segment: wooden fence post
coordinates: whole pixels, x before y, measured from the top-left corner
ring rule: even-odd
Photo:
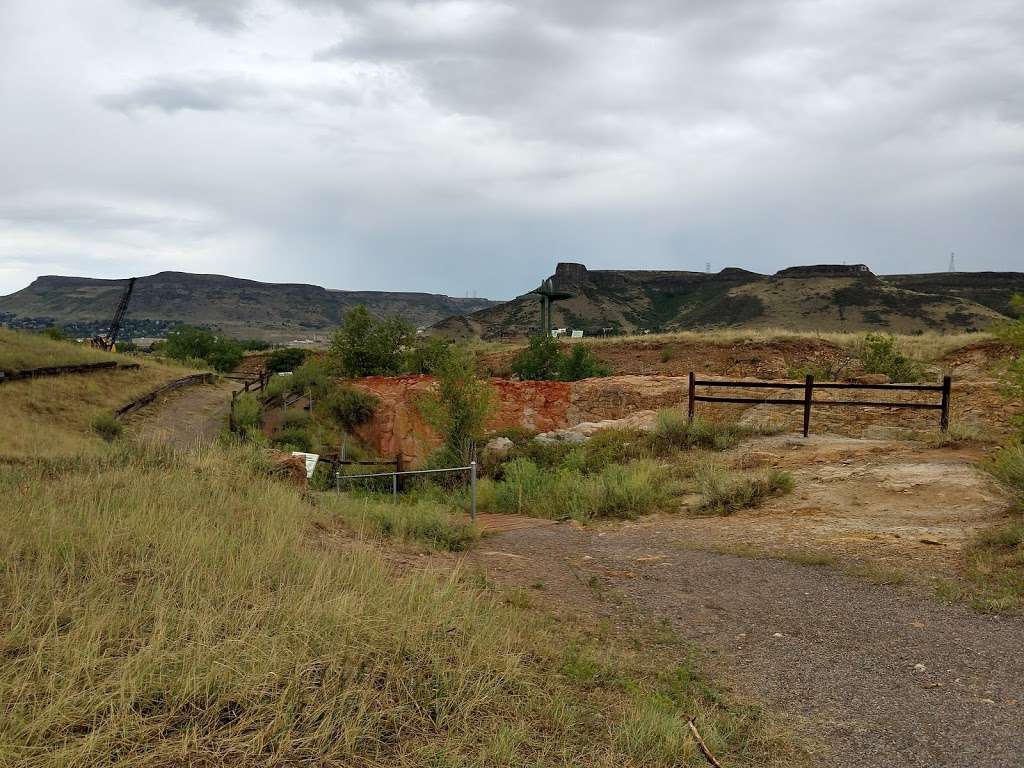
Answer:
[[[688,379],[688,418],[691,422],[694,418],[695,404],[695,375],[693,371],[690,371]]]
[[[941,410],[940,425],[941,432],[947,432],[949,425],[949,415],[951,388],[951,376],[947,375],[943,377],[942,392]]]
[[[809,434],[809,430],[811,413],[813,386],[814,380],[812,375],[808,374],[805,379],[804,414],[803,415],[803,435],[806,439]]]

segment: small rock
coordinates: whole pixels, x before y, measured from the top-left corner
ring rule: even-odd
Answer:
[[[875,385],[891,383],[888,375],[880,373],[875,373],[873,374],[865,374],[857,377],[853,380],[857,383]]]
[[[773,634],[773,637],[777,638],[781,638],[785,636],[781,633],[777,632]]]
[[[914,665],[914,670],[917,672],[921,673],[926,671],[926,667],[923,663],[919,663]]]
[[[490,456],[497,458],[504,458],[514,448],[514,444],[512,440],[506,437],[498,437],[487,442],[483,449],[483,455]]]
[[[923,537],[919,539],[920,542],[925,544],[941,546],[945,544],[941,541],[934,538],[928,537]]]

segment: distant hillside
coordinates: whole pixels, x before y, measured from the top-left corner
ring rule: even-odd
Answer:
[[[264,283],[224,276],[171,272],[164,272],[137,279],[126,321],[126,333],[131,336],[160,335],[178,323],[203,325],[233,336],[284,340],[326,332],[337,327],[347,309],[363,303],[376,315],[397,315],[417,326],[427,326],[443,318],[487,308],[496,303],[485,299],[465,299],[433,294],[330,290],[314,285]],[[0,299],[0,321],[19,328],[41,328],[58,324],[79,336],[104,330],[124,289],[124,281],[42,275],[25,289]]]
[[[724,327],[777,327],[795,330],[849,331],[880,330],[899,332],[982,330],[1007,315],[1012,293],[1024,291],[1024,273],[964,273],[879,277],[862,265],[824,265],[788,268],[770,276],[730,267],[716,274],[676,271],[588,270],[584,265],[560,263],[551,279],[556,289],[574,294],[572,298],[555,304],[555,326],[584,330],[586,334],[651,332]],[[539,328],[538,298],[528,295],[463,316],[449,318],[434,327],[435,331],[455,338],[478,337],[489,339],[530,334]]]

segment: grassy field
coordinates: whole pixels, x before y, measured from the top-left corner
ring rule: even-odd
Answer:
[[[755,709],[730,704],[687,664],[654,670],[624,652],[572,642],[572,633],[453,576],[394,574],[373,551],[358,543],[336,545],[337,516],[293,487],[271,477],[258,454],[238,448],[186,455],[114,445],[99,460],[8,466],[0,476],[0,596],[6,608],[0,619],[0,764],[26,766],[306,765],[311,766],[699,766],[701,759],[683,718],[693,714],[708,743],[733,765],[765,765],[786,749],[768,720]]]
[[[14,370],[63,365],[73,365],[123,359],[122,357],[73,342],[53,340],[37,334],[32,334],[0,328],[0,370]]]
[[[221,766],[524,766],[697,766],[705,763],[686,725],[691,716],[715,753],[735,766],[793,765],[798,751],[774,718],[725,694],[695,668],[689,647],[644,640],[641,653],[611,637],[592,638],[457,570],[398,573],[378,551],[385,538],[448,550],[472,546],[479,532],[427,502],[398,507],[372,499],[311,493],[278,475],[266,455],[252,447],[226,444],[188,454],[120,438],[109,444],[91,433],[90,419],[182,371],[146,363],[141,370],[8,383],[0,392],[0,419],[5,427],[0,465],[0,752],[0,765],[27,768]]]

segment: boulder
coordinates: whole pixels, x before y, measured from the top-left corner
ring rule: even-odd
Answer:
[[[491,458],[498,459],[505,457],[514,448],[514,444],[512,440],[506,437],[497,437],[487,442],[483,449],[482,454],[485,459]]]

